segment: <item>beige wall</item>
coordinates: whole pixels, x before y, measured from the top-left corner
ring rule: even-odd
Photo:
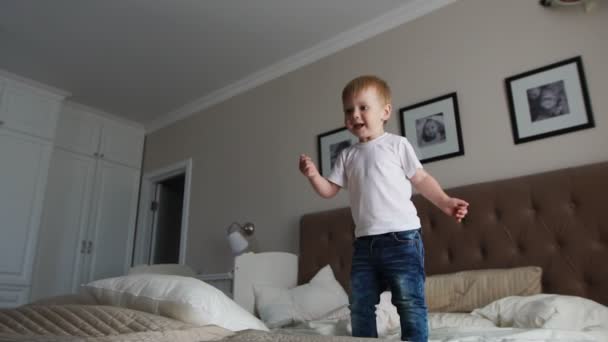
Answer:
[[[509,177],[569,166],[608,160],[608,43],[608,6],[601,6],[598,11],[586,15],[579,7],[547,11],[531,0],[460,0],[453,4],[272,81],[171,126],[155,132],[148,137],[145,156],[145,171],[151,171],[190,157],[194,159],[187,263],[205,273],[225,272],[231,267],[231,261],[224,235],[225,227],[233,221],[251,221],[256,223],[258,243],[262,250],[297,251],[299,218],[302,214],[347,205],[345,193],[332,200],[323,200],[315,195],[297,169],[297,160],[300,153],[308,153],[316,160],[316,135],[343,125],[339,94],[344,83],[361,73],[374,73],[386,79],[393,88],[395,109],[453,91],[458,92],[463,139],[466,152],[464,156],[426,164],[426,168],[446,187]],[[505,77],[577,55],[582,55],[596,123],[594,128],[514,146],[503,82]],[[394,114],[386,129],[399,134],[399,120]]]

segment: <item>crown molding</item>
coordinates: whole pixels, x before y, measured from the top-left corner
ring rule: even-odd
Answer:
[[[71,95],[71,93],[61,89],[39,82],[18,75],[2,69],[0,69],[0,77],[5,79],[16,83],[31,89],[37,92],[43,92],[53,97],[62,99],[67,97]]]
[[[312,63],[346,48],[403,24],[425,15],[435,10],[455,2],[457,0],[414,0],[388,13],[348,31],[343,32],[308,49],[302,51],[266,68],[260,70],[238,81],[210,93],[194,101],[184,105],[152,121],[145,125],[147,134],[160,129],[237,95],[304,66]]]

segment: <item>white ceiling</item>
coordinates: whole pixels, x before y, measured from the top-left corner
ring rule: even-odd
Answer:
[[[70,100],[139,122],[158,127],[234,95],[239,92],[285,73],[453,1],[449,0],[104,0],[93,1],[73,0],[0,0],[0,69],[71,92]]]

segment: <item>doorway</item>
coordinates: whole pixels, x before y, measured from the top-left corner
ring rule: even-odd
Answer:
[[[185,178],[185,174],[180,174],[155,184],[155,199],[151,202],[152,218],[152,236],[148,264],[154,264],[179,263],[179,253],[181,237],[181,227]]]
[[[168,167],[147,173],[142,178],[142,191],[138,214],[138,220],[133,259],[133,265],[174,263],[184,264],[185,262],[190,190],[191,168],[191,160],[187,160]]]

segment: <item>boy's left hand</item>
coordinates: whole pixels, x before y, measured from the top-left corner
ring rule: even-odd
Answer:
[[[464,219],[468,212],[469,203],[461,199],[450,197],[444,203],[441,208],[444,213],[457,219],[458,222],[460,222]]]

